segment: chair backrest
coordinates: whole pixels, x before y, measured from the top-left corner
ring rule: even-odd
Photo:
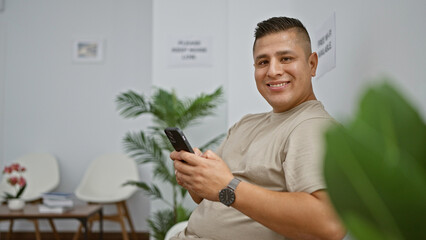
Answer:
[[[23,199],[26,201],[32,201],[41,198],[43,193],[52,191],[58,186],[60,181],[59,172],[59,168],[58,163],[55,157],[50,154],[46,153],[33,153],[22,156],[13,162],[18,163],[26,168],[26,170],[23,174],[27,182],[27,186],[21,197]],[[7,192],[16,193],[11,191],[11,187],[6,182],[6,175],[4,175],[1,183],[0,188],[5,188]]]
[[[105,154],[92,161],[85,173],[83,178],[75,191],[75,194],[79,199],[90,202],[106,203],[111,202],[116,202],[128,199],[138,188],[134,186],[123,186],[124,183],[130,180],[139,181],[139,175],[137,165],[133,159],[124,154]]]
[[[176,235],[178,233],[182,231],[187,227],[188,223],[188,221],[182,221],[184,222],[180,222],[171,227],[166,234],[165,239],[163,240],[168,240],[172,237]]]

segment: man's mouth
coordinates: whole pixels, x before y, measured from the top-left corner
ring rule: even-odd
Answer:
[[[275,88],[276,87],[282,87],[290,83],[291,82],[281,82],[283,83],[268,84],[266,84],[267,86]]]

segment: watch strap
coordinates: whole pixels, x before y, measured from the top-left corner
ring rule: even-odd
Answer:
[[[227,187],[235,191],[236,188],[241,181],[242,180],[236,179],[238,178],[233,178],[230,183],[229,183]]]

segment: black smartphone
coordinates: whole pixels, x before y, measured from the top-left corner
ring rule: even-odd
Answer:
[[[164,130],[164,131],[166,135],[170,141],[176,151],[180,151],[183,150],[191,153],[195,153],[194,152],[192,148],[184,134],[179,128],[175,127],[169,127]]]

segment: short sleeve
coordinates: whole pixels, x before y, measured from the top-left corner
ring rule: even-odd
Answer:
[[[232,127],[228,129],[227,134],[224,140],[222,140],[222,141],[218,148],[217,148],[215,152],[218,156],[222,158],[223,150],[224,146],[225,147],[227,140],[228,140],[231,133],[234,128],[236,127],[237,123],[235,123]]]
[[[335,124],[334,120],[327,118],[313,118],[304,121],[295,127],[289,136],[284,149],[285,155],[285,159],[283,163],[283,167],[285,175],[287,188],[289,192],[304,192],[311,193],[326,188],[323,176],[324,137],[325,130],[331,125]]]

